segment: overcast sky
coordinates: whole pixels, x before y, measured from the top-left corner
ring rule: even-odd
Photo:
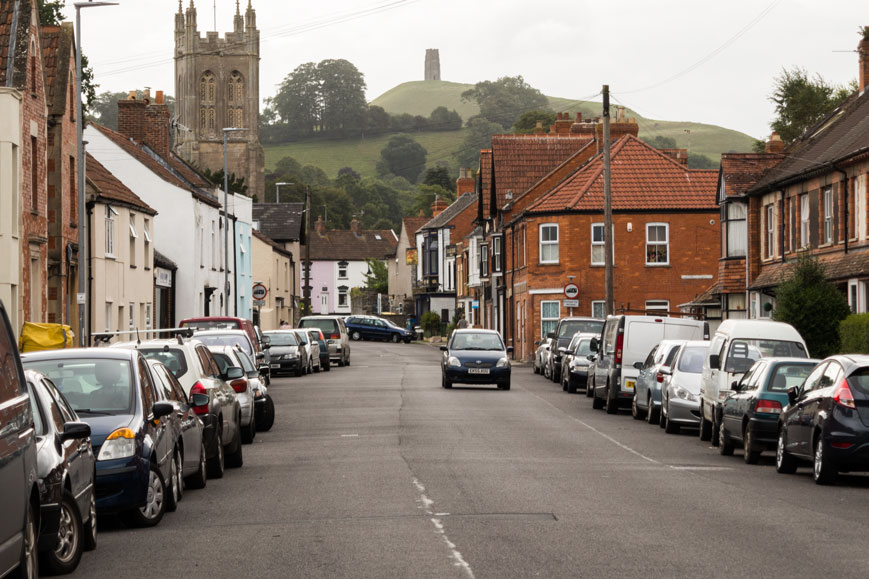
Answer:
[[[785,67],[801,66],[835,84],[847,83],[858,76],[858,25],[869,25],[869,3],[865,0],[656,0],[499,0],[330,0],[326,1],[252,0],[261,34],[260,98],[272,96],[281,80],[299,64],[331,58],[350,60],[365,76],[369,101],[402,82],[423,79],[425,49],[439,48],[442,80],[469,83],[519,74],[546,95],[578,99],[598,94],[602,84],[609,84],[615,100],[652,119],[705,122],[739,130],[759,139],[767,135],[774,108],[768,100],[774,78]],[[126,91],[147,86],[173,95],[173,29],[178,0],[118,0],[119,6],[82,9],[82,46],[93,67],[99,91]],[[216,0],[216,29],[222,34],[231,29],[236,0]],[[214,29],[215,0],[196,0],[200,33]],[[67,15],[73,20],[72,0],[68,0]]]

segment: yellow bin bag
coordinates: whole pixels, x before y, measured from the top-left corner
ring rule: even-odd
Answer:
[[[25,322],[20,335],[19,344],[19,350],[22,352],[27,352],[56,349],[69,348],[74,347],[74,335],[69,325],[46,323],[39,323]]]

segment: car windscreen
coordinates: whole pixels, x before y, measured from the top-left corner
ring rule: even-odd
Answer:
[[[724,367],[726,372],[735,373],[743,373],[750,369],[754,362],[764,357],[781,357],[808,358],[807,352],[802,344],[797,342],[766,339],[735,339],[731,344]]]
[[[238,334],[195,334],[195,338],[199,340],[207,346],[215,346],[219,345],[226,346],[239,346],[244,351],[249,354],[254,354],[249,340],[246,335]]]
[[[680,356],[677,368],[679,372],[697,374],[702,373],[703,363],[709,346],[683,346],[683,350]]]
[[[24,361],[25,368],[36,370],[47,376],[56,386],[76,412],[84,414],[131,414],[134,406],[133,385],[133,376],[129,361],[125,360],[94,358],[77,358],[79,359]]]
[[[238,322],[226,320],[197,320],[193,321],[186,321],[181,323],[181,327],[188,327],[200,330],[223,329],[241,329]]]
[[[333,319],[327,318],[310,318],[300,320],[299,327],[302,328],[320,328],[326,335],[333,334],[338,334],[339,330],[337,322]]]
[[[176,379],[178,379],[186,374],[188,370],[187,362],[183,352],[179,349],[171,349],[165,350],[161,348],[143,348],[139,350],[147,359],[160,361],[171,372]]]
[[[574,354],[578,356],[587,356],[592,354],[591,345],[591,339],[581,339],[575,347]]]
[[[768,382],[768,390],[776,392],[786,392],[789,388],[801,385],[806,378],[815,366],[814,364],[788,364],[784,363],[776,366]]]
[[[600,334],[605,323],[602,321],[582,320],[575,320],[571,321],[565,321],[560,325],[558,337],[561,338],[571,336],[578,332]]]
[[[487,333],[461,333],[455,335],[450,349],[461,350],[503,350],[504,346],[500,338],[497,334]]]
[[[294,333],[286,332],[287,333],[282,332],[280,333],[266,333],[265,335],[269,337],[271,346],[297,346],[298,342]]]

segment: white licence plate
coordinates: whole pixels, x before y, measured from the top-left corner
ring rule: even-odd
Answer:
[[[272,364],[269,366],[273,369],[278,369],[280,368],[280,364]]]
[[[629,390],[633,390],[635,387],[635,381],[631,380],[626,380],[625,383],[625,388]]]
[[[488,368],[470,368],[468,371],[469,374],[489,374],[490,372]]]

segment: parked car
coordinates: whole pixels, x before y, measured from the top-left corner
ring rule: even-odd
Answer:
[[[536,348],[532,361],[532,369],[535,374],[543,374],[548,377],[547,373],[549,368],[548,361],[551,346],[555,339],[547,337],[535,342]]]
[[[116,348],[92,348],[41,351],[22,355],[23,367],[41,372],[55,384],[78,415],[90,425],[93,450],[97,455],[96,470],[97,510],[101,512],[120,512],[128,524],[136,526],[153,526],[159,523],[168,507],[172,508],[177,497],[171,490],[177,485],[177,456],[179,452],[169,418],[174,411],[172,404],[160,400],[148,365],[141,353],[135,350]]]
[[[499,333],[493,330],[471,329],[457,329],[453,333],[447,345],[439,347],[443,353],[441,363],[443,388],[451,389],[454,383],[485,384],[497,384],[499,389],[510,390],[511,366],[507,354],[512,353],[513,347],[506,347]]]
[[[587,398],[592,398],[594,395],[594,380],[598,356],[597,352],[592,351],[592,353],[588,356],[589,364],[587,371],[587,380],[585,393]]]
[[[591,361],[587,358],[591,353],[591,343],[599,334],[579,332],[575,334],[567,348],[562,353],[562,368],[560,373],[561,377],[562,389],[570,393],[576,393],[577,388],[587,388],[588,370]]]
[[[254,412],[257,430],[265,432],[271,429],[274,423],[275,413],[274,404],[271,397],[268,393],[268,389],[257,369],[254,363],[247,354],[237,349],[236,353],[249,382],[253,393],[254,403]]]
[[[321,355],[322,353],[319,342],[320,329],[303,330],[308,343],[307,345],[309,353],[309,357],[311,361],[311,367],[314,371],[319,373],[322,369],[321,362],[322,358]]]
[[[261,334],[251,321],[245,318],[225,316],[208,317],[186,318],[179,323],[179,327],[191,327],[197,330],[226,329],[234,329],[243,330],[251,342],[253,349],[251,356],[257,361],[257,365],[268,381],[269,354],[267,342],[261,340]]]
[[[700,383],[704,361],[710,342],[706,341],[686,341],[679,349],[672,365],[661,370],[664,375],[664,382],[662,386],[662,393],[661,421],[667,433],[672,434],[679,433],[681,427],[694,427],[699,425],[699,405]]]
[[[304,369],[304,374],[309,374],[313,372],[315,365],[314,356],[315,352],[311,344],[311,339],[306,330],[302,329],[293,330],[295,331],[300,350],[305,350],[306,365]],[[319,363],[319,359],[317,356],[317,364]]]
[[[307,350],[300,346],[299,338],[294,330],[274,330],[264,332],[264,336],[269,338],[271,346],[271,371],[276,374],[287,372],[294,372],[296,376],[302,376],[308,367]]]
[[[208,347],[196,338],[183,338],[179,336],[174,339],[159,339],[140,342],[114,343],[113,348],[130,348],[139,350],[147,359],[155,359],[164,364],[179,382],[197,414],[203,422],[207,456],[207,478],[222,478],[225,467],[241,467],[243,463],[241,436],[241,410],[235,392],[222,377],[217,364]]]
[[[402,342],[409,343],[414,337],[413,332],[399,326],[388,320],[374,316],[360,315],[348,316],[345,320],[346,327],[351,339],[356,341],[363,340],[380,340],[391,341],[394,343]]]
[[[207,455],[204,436],[204,426],[180,383],[164,364],[154,359],[149,359],[148,363],[160,391],[161,399],[172,404],[179,421],[179,445],[181,449],[181,466],[180,470],[184,485],[177,491],[180,495],[185,487],[198,489],[206,487],[207,475]]]
[[[0,374],[3,378],[0,384],[0,468],[0,553],[0,576],[5,576],[14,571],[24,577],[35,577],[38,567],[37,535],[39,531],[40,504],[37,467],[37,444],[34,423],[34,414],[28,394],[15,338],[4,304],[0,300]]]
[[[756,464],[763,450],[774,450],[778,436],[778,420],[783,408],[788,404],[787,389],[799,386],[820,361],[816,360],[793,358],[760,358],[736,385],[731,385],[732,392],[723,400],[719,437],[719,450],[722,455],[732,455],[735,446],[740,445],[744,450],[745,463]]]
[[[869,471],[869,355],[838,355],[826,359],[816,366],[802,384],[788,389],[788,404],[783,410],[779,420],[776,461],[776,468],[779,473],[794,473],[801,460],[813,463],[813,478],[817,484],[833,484],[839,472]]]
[[[554,340],[550,348],[548,363],[549,368],[548,377],[554,382],[560,382],[561,374],[561,353],[560,349],[568,346],[572,338],[577,332],[590,333],[600,336],[605,322],[601,319],[585,317],[567,317],[559,320],[554,331],[548,337]]]
[[[714,447],[718,444],[720,408],[721,404],[730,392],[731,384],[738,381],[744,373],[750,369],[755,361],[763,357],[785,357],[808,358],[808,351],[804,341],[796,329],[785,323],[763,320],[725,320],[718,328],[712,338],[710,349],[705,362],[701,381],[700,432],[701,441],[711,440]]]
[[[235,329],[212,329],[210,330],[196,330],[193,335],[208,347],[219,345],[222,346],[234,346],[240,348],[251,357],[257,360],[257,366],[267,383],[270,372],[270,339],[263,342],[265,346],[265,353],[257,351],[255,343],[250,340],[249,336],[246,331]]]
[[[245,444],[251,444],[255,437],[257,427],[254,410],[254,396],[251,381],[244,370],[240,355],[246,355],[240,348],[227,346],[212,346],[210,349],[218,366],[222,378],[229,383],[236,394],[236,398],[239,404],[241,413],[241,441]],[[234,369],[240,371],[233,373]]]
[[[331,362],[328,348],[328,344],[322,331],[318,328],[309,330],[309,335],[311,335],[312,340],[316,341],[319,347],[319,354],[320,368],[325,371],[330,371],[331,367]]]
[[[301,318],[299,322],[299,328],[317,328],[322,330],[328,344],[330,359],[337,362],[339,366],[350,365],[350,352],[349,337],[345,323],[342,317],[338,316],[320,315],[313,315]]]
[[[661,396],[661,385],[664,381],[664,374],[662,370],[671,366],[680,346],[686,341],[684,340],[663,340],[653,348],[644,362],[635,362],[634,366],[640,370],[636,380],[632,405],[632,416],[639,420],[645,417],[650,424],[658,424],[660,418]]]
[[[38,372],[27,370],[25,375],[32,406],[38,449],[38,472],[41,508],[39,545],[41,570],[54,574],[67,574],[77,569],[83,550],[96,549],[97,539],[96,500],[94,487],[95,471],[95,458],[90,440],[91,427],[80,419],[51,381]]]
[[[708,326],[705,322],[690,319],[636,315],[620,315],[608,317],[600,339],[591,347],[598,353],[593,380],[593,409],[605,408],[608,414],[615,414],[619,406],[630,404],[633,399],[636,381],[640,372],[635,363],[645,361],[652,348],[665,339],[701,340],[708,338]]]

